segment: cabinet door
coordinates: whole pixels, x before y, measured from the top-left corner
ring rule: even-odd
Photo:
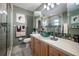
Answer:
[[[46,43],[42,42],[41,43],[41,56],[48,56],[48,45]]]
[[[35,47],[34,44],[34,39],[35,38],[31,37],[31,43],[32,55],[36,54],[33,52],[35,51],[34,48]]]
[[[56,50],[53,48],[49,46],[49,56],[57,56],[58,55]]]
[[[41,42],[37,39],[33,39],[35,40],[35,54],[36,56],[40,56],[41,54],[40,43]]]
[[[58,53],[58,56],[64,56],[66,55],[62,52],[58,50],[57,49]]]
[[[64,53],[50,46],[49,47],[49,56],[64,56]]]

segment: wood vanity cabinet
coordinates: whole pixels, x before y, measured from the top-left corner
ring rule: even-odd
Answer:
[[[41,41],[41,56],[48,56],[48,44],[45,43]]]
[[[41,54],[40,49],[40,41],[37,39],[33,37],[31,37],[31,43],[32,55],[35,56],[40,56],[40,52]]]
[[[32,54],[34,56],[48,56],[48,45],[45,43],[35,38],[32,38],[31,42]]]
[[[35,53],[34,46],[34,39],[35,38],[31,37],[31,47],[33,57],[35,54],[34,51]]]
[[[64,53],[50,46],[49,47],[49,56],[64,56]]]
[[[32,39],[31,42],[32,54],[34,56],[64,56],[64,53],[57,49],[44,42],[37,39],[33,37],[30,39]]]
[[[35,56],[40,56],[41,54],[41,50],[40,41],[38,39],[34,39],[35,44],[34,47],[35,52],[34,50]]]

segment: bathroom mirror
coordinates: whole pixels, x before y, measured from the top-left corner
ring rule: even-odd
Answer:
[[[41,12],[43,16],[43,18],[41,18],[41,24],[43,25],[41,25],[47,32],[51,32],[55,34],[56,36],[67,39],[74,41],[77,41],[78,43],[79,39],[79,4],[73,3],[61,3],[61,4],[52,9],[48,10],[50,11],[45,10],[45,9],[41,11]],[[78,38],[75,38],[76,37]]]
[[[69,26],[69,32],[71,35],[71,37],[73,37],[75,42],[79,42],[79,4],[77,3],[68,3],[67,6],[68,14]]]
[[[68,25],[67,22],[68,24],[67,15],[67,4],[66,3],[62,3],[59,5],[55,6],[55,8],[48,10],[50,11],[42,10],[42,14],[44,17],[45,18],[40,21],[45,24],[42,24],[45,26],[43,26],[46,31],[51,32],[55,34],[56,34],[57,37],[60,33],[61,37],[63,35],[64,37],[63,33],[69,34],[68,33],[68,26],[64,27],[64,24]],[[65,27],[67,30],[64,30]],[[45,13],[45,11],[46,11],[46,12]]]
[[[71,4],[67,4],[68,11],[68,15],[69,21],[70,29],[78,29],[79,27],[79,4],[73,3],[69,3]],[[79,33],[74,33],[77,34]]]

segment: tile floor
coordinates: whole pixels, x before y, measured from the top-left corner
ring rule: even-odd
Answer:
[[[19,45],[18,45],[14,47],[13,48],[11,56],[32,56],[31,49],[29,45],[30,44],[21,44]]]

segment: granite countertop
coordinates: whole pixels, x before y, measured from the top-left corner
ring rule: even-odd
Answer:
[[[56,41],[52,40],[48,37],[43,37],[39,34],[29,34],[32,36],[50,45],[53,47],[54,47],[60,50],[66,54],[72,56],[79,56],[79,43],[74,42],[69,40],[56,37],[57,38],[59,39]]]

